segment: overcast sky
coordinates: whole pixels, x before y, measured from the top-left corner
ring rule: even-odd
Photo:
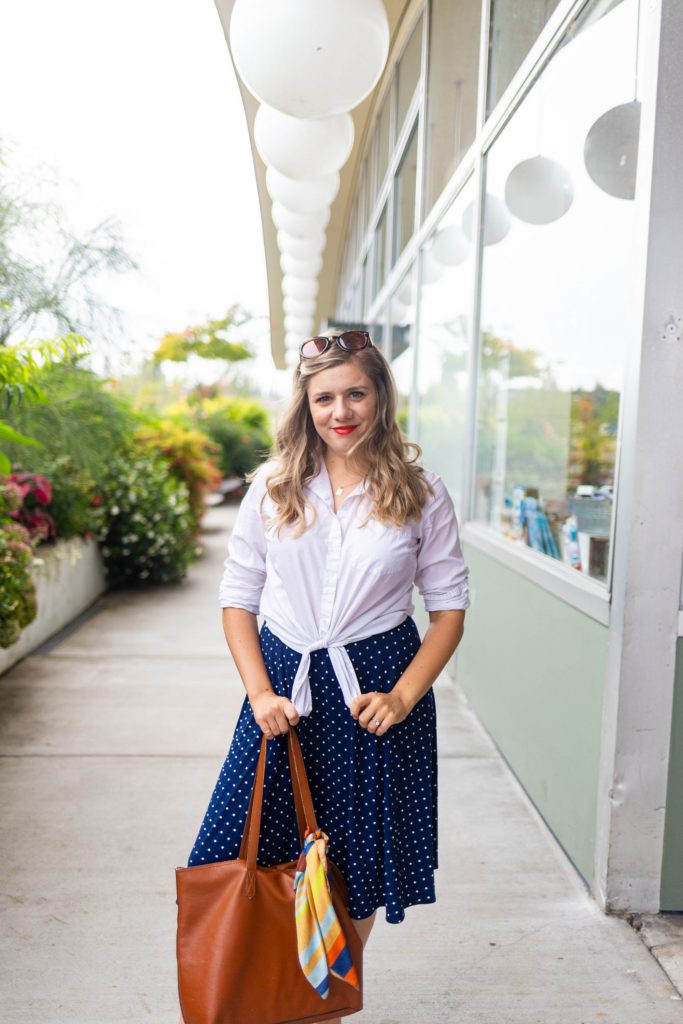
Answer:
[[[253,167],[242,104],[214,0],[120,0],[113,5],[91,0],[25,0],[0,6],[0,137],[13,145],[12,172],[44,162],[57,171],[62,181],[59,198],[74,226],[83,231],[111,214],[120,220],[128,249],[141,269],[107,282],[104,297],[125,311],[125,336],[135,350],[153,348],[160,334],[224,314],[230,304],[238,301],[261,319],[252,332],[260,356],[254,369],[260,379],[282,383],[282,374],[273,371],[268,334],[265,265]]]

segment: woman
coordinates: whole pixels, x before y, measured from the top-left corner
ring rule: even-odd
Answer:
[[[349,886],[349,913],[365,946],[379,906],[386,908],[386,921],[399,924],[408,905],[435,902],[434,869],[438,866],[436,713],[432,685],[460,642],[470,598],[453,503],[439,476],[418,466],[419,447],[403,439],[396,422],[397,391],[387,361],[365,332],[350,331],[305,341],[295,373],[293,398],[276,436],[273,458],[256,471],[238,514],[219,591],[226,640],[247,692],[229,751],[187,865],[237,858],[262,734],[268,738],[259,864],[268,865],[295,859],[301,847],[293,805],[286,733],[296,724],[319,826],[329,837],[328,856],[338,865]],[[413,583],[421,592],[431,621],[422,641],[411,615]],[[260,610],[265,620],[259,633],[256,618]]]

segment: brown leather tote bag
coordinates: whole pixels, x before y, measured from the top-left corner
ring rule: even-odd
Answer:
[[[347,910],[348,888],[338,866],[327,859],[332,902],[347,941],[361,988],[357,989],[331,973],[327,999],[318,994],[307,979],[299,963],[294,911],[296,860],[269,867],[257,865],[265,772],[267,739],[263,737],[238,859],[175,868],[178,914],[176,945],[180,1007],[186,1024],[306,1024],[355,1013],[363,1008],[362,943]],[[290,768],[300,840],[303,847],[306,824],[316,830],[315,814],[296,727],[290,726],[287,736]]]

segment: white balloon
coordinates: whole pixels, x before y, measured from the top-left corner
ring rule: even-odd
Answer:
[[[633,200],[635,196],[641,105],[637,99],[609,109],[600,116],[590,128],[584,144],[584,162],[588,173],[595,184],[608,194],[618,198]]]
[[[287,314],[284,319],[285,330],[299,333],[305,336],[309,336],[313,329],[314,321],[313,316],[303,317],[296,316],[292,314]]]
[[[292,367],[297,366],[300,360],[300,355],[297,348],[287,348],[285,352],[285,362],[288,367]]]
[[[312,180],[336,171],[346,162],[353,148],[354,128],[352,117],[347,113],[317,120],[303,119],[284,114],[267,105],[261,105],[256,113],[253,130],[256,147],[265,165],[273,167],[285,176],[301,180]]]
[[[413,287],[412,274],[408,273],[402,280],[394,296],[394,300],[397,300],[403,306],[410,307],[413,303]]]
[[[379,80],[387,58],[389,45],[389,26],[382,0],[286,0],[235,0],[230,25],[230,49],[239,74],[249,90],[260,100],[285,113],[302,118],[320,118],[350,110],[367,97]]]
[[[459,224],[450,224],[438,230],[434,238],[431,250],[432,256],[444,266],[457,266],[465,261],[471,249],[471,245]]]
[[[299,300],[295,299],[290,296],[286,296],[283,301],[284,313],[291,313],[298,316],[310,316],[314,315],[316,307],[316,299]]]
[[[293,275],[285,274],[282,279],[282,291],[284,296],[289,296],[300,299],[313,298],[318,294],[319,286],[318,281],[314,279],[294,277]]]
[[[443,275],[444,271],[443,267],[433,256],[431,250],[425,249],[422,254],[421,269],[421,281],[423,285],[427,285],[437,282]]]
[[[511,220],[508,210],[503,200],[491,193],[486,193],[485,200],[484,235],[484,245],[496,244],[504,238],[510,230]],[[474,201],[471,201],[464,210],[462,220],[462,226],[465,234],[470,241],[473,239],[473,229]]]
[[[272,167],[268,167],[266,173],[266,187],[271,198],[296,213],[313,213],[330,205],[338,193],[340,185],[340,176],[336,171],[326,176],[308,181],[300,181],[286,176],[277,171]]]
[[[330,220],[330,207],[328,206],[314,213],[302,214],[291,211],[277,201],[272,204],[272,215],[273,221],[279,230],[283,230],[298,237],[308,237],[325,228]]]
[[[510,172],[505,183],[505,201],[512,214],[525,222],[538,225],[550,223],[562,217],[569,209],[572,203],[574,192],[571,177],[563,165],[556,161],[540,155],[520,161]]]
[[[287,232],[281,231],[277,231],[277,241],[278,247],[281,253],[288,253],[296,258],[307,258],[321,254],[324,250],[326,242],[326,236],[324,231],[320,231],[311,236],[304,238],[292,235]]]
[[[298,259],[287,253],[283,253],[280,258],[280,265],[283,273],[287,273],[301,277],[317,277],[321,270],[323,263],[322,256],[312,256],[306,259]]]

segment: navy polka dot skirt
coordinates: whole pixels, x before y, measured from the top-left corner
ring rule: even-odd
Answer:
[[[435,698],[431,687],[405,719],[378,737],[355,721],[345,703],[326,649],[312,652],[309,676],[313,708],[310,716],[300,716],[297,730],[319,826],[329,837],[328,855],[348,882],[350,917],[361,920],[383,905],[388,923],[400,923],[409,905],[435,902],[434,871],[437,867],[437,759]],[[262,736],[246,695],[232,740],[187,866],[238,857]],[[296,859],[301,849],[291,784],[286,733],[268,740],[258,864],[268,866]],[[421,645],[416,622],[410,617],[389,631],[346,645],[362,691],[390,691]],[[263,624],[260,633],[261,650],[275,693],[291,697],[292,685],[301,655],[286,645]]]

